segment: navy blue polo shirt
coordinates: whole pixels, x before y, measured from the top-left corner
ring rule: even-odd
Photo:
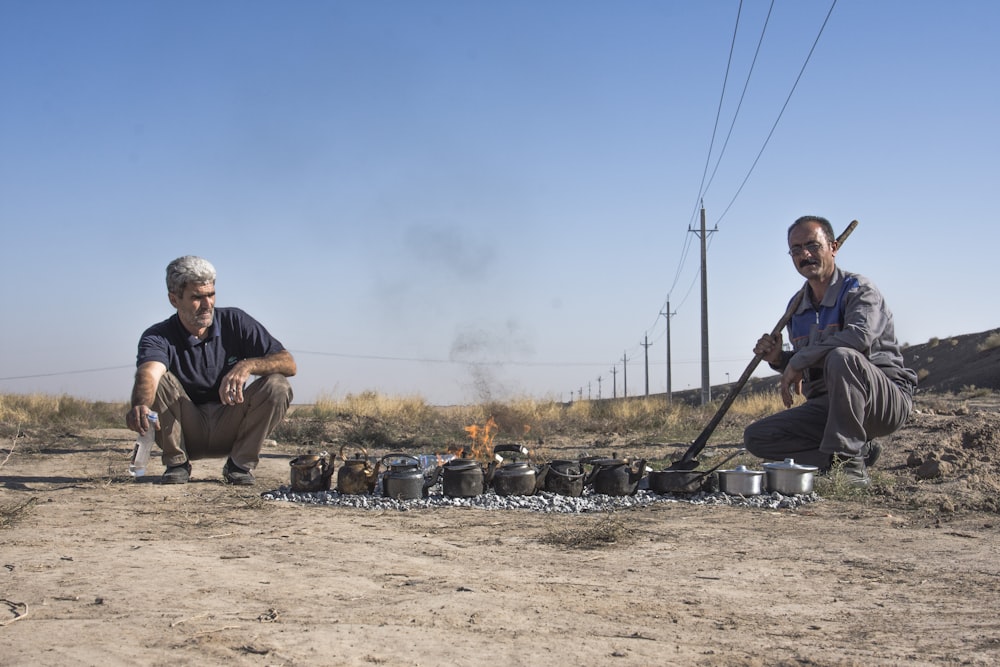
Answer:
[[[138,345],[137,366],[150,361],[160,361],[177,377],[195,404],[219,402],[219,388],[223,377],[239,361],[246,358],[257,358],[284,351],[283,345],[268,332],[265,327],[239,308],[215,308],[213,323],[205,340],[200,340],[185,329],[176,314],[165,320],[148,328],[142,335]]]

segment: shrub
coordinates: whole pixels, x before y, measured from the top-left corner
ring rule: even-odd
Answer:
[[[1000,347],[1000,331],[995,331],[987,336],[981,344],[977,346],[977,351],[982,352]]]

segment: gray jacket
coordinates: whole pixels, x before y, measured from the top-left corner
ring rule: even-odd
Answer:
[[[826,393],[822,372],[826,352],[835,347],[848,347],[861,352],[893,382],[910,394],[917,383],[916,372],[905,367],[901,349],[896,339],[892,314],[878,289],[864,276],[844,271],[837,266],[831,283],[819,305],[813,303],[810,289],[806,289],[802,301],[790,320],[787,329],[793,351],[783,351],[780,363],[771,366],[776,370],[782,371],[788,364],[804,373],[803,394],[808,398]]]

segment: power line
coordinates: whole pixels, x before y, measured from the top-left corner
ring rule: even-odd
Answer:
[[[715,138],[721,115],[728,79],[733,57],[739,25],[742,8],[742,0],[740,0],[736,20],[733,31],[728,59],[721,92],[712,133],[698,194],[693,212],[689,222],[689,227],[697,215],[700,203],[703,207],[703,200],[705,181],[711,159]]]
[[[63,371],[17,376],[0,377],[0,381],[5,381],[31,379],[69,375],[93,373],[127,369],[134,369],[135,365],[125,365],[123,366],[116,366],[88,369],[83,369]]]
[[[724,218],[744,188],[768,144],[789,103],[792,96],[808,64],[836,4],[838,0],[833,0],[829,10],[798,74],[773,125],[741,184],[724,210],[717,220],[716,225]]]
[[[774,5],[774,0],[770,3],[769,10],[764,22],[751,65],[748,71],[746,79],[726,137],[711,176],[702,193],[702,198],[706,194],[712,183],[720,165],[731,137],[749,85],[760,51],[769,21]]]

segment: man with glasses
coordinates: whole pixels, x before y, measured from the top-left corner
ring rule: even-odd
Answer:
[[[850,483],[863,488],[871,484],[867,469],[876,461],[882,448],[873,438],[890,435],[905,423],[912,409],[912,393],[917,381],[915,372],[906,367],[894,332],[893,317],[880,292],[866,277],[839,269],[835,262],[838,246],[832,224],[822,217],[804,216],[795,221],[788,230],[788,250],[797,271],[808,281],[802,299],[787,327],[792,350],[783,350],[782,336],[762,335],[753,351],[780,373],[780,390],[786,409],[746,427],[743,440],[748,451],[766,460],[794,459],[798,463],[818,466],[821,470],[840,469]],[[801,393],[807,401],[793,408],[793,393]]]

